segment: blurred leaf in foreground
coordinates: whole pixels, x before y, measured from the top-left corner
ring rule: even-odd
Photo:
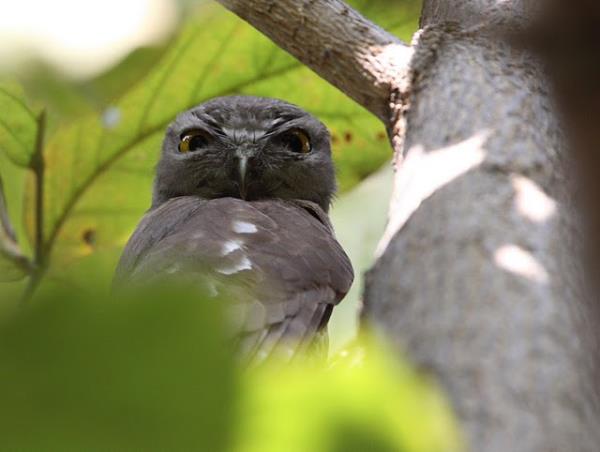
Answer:
[[[3,450],[60,451],[119,451],[346,452],[454,452],[460,450],[460,440],[449,408],[433,384],[380,347],[366,342],[345,352],[329,368],[319,367],[312,361],[299,358],[292,366],[273,361],[258,368],[241,370],[234,364],[219,306],[226,300],[205,299],[183,289],[159,290],[120,300],[84,298],[71,292],[57,292],[12,315],[0,318],[0,436]]]
[[[242,410],[243,428],[238,438],[236,452],[442,452],[457,452],[462,450],[462,443],[452,414],[442,395],[427,377],[400,363],[386,348],[364,339],[344,351],[329,369],[318,369],[300,364],[284,368],[268,367],[252,372],[244,382],[242,394]]]
[[[37,451],[178,450],[224,451],[230,435],[234,387],[232,362],[225,350],[219,313],[214,304],[191,298],[178,291],[165,291],[128,300],[86,300],[69,293],[57,293],[13,318],[4,320],[0,326],[0,435],[3,450]]]

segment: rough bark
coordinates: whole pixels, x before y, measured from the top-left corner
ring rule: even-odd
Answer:
[[[415,44],[405,140],[398,166],[389,224],[380,248],[381,255],[367,279],[365,317],[382,329],[419,364],[432,371],[446,387],[465,426],[473,451],[594,451],[598,449],[598,407],[591,373],[595,351],[586,305],[582,301],[576,263],[575,213],[569,211],[569,169],[565,164],[566,151],[545,78],[535,58],[503,41],[501,31],[511,31],[508,10],[515,16],[515,24],[522,26],[527,13],[515,5],[497,9],[476,9],[477,2],[469,2],[468,14],[462,15],[464,2],[425,2],[423,22],[429,24]],[[443,4],[445,9],[431,7],[432,3]],[[455,22],[450,26],[442,12]]]
[[[244,1],[224,0],[220,1],[381,118],[387,125],[396,153],[396,177],[388,227],[380,245],[377,263],[368,275],[363,318],[397,344],[415,362],[432,372],[446,389],[463,423],[472,451],[597,451],[600,440],[597,418],[600,411],[592,370],[598,354],[588,308],[583,299],[578,263],[577,214],[569,210],[572,190],[565,144],[541,66],[532,55],[509,44],[504,38],[535,15],[536,2],[487,0],[425,0],[421,22],[424,27],[413,42],[411,61],[406,66],[406,48],[397,55],[379,50],[397,42],[337,1]]]
[[[480,33],[473,35],[439,25],[422,33],[412,67],[420,76],[411,87],[403,163],[396,176],[396,190],[381,255],[367,282],[365,316],[388,333],[412,358],[438,376],[450,394],[467,431],[473,450],[494,451],[597,451],[597,415],[588,360],[591,352],[584,336],[586,313],[578,298],[573,270],[566,264],[572,250],[568,212],[563,208],[565,183],[561,170],[564,149],[542,75],[529,56]]]

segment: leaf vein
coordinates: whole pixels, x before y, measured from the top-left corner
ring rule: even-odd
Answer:
[[[33,112],[28,106],[28,105],[16,96],[9,91],[4,88],[0,87],[0,93],[13,100],[14,101],[25,110],[25,112],[35,121],[33,122],[37,121],[37,117],[36,116]]]
[[[0,126],[6,130],[23,149],[26,153],[28,148],[27,146],[21,139],[11,128],[5,121],[0,118]],[[7,151],[7,155],[8,155],[10,159],[10,156]],[[12,157],[11,160],[13,160]]]
[[[196,40],[196,35],[193,34],[185,40],[183,44],[178,50],[172,60],[164,69],[164,71],[157,84],[157,89],[153,90],[143,110],[143,112],[138,125],[138,132],[142,131],[152,108],[155,102],[166,83],[166,82],[173,72],[172,70],[178,63],[192,43]]]

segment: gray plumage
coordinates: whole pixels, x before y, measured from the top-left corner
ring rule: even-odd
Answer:
[[[262,359],[278,348],[292,355],[325,335],[325,328],[333,307],[343,298],[352,283],[353,275],[351,264],[335,238],[327,213],[335,188],[335,182],[328,132],[319,121],[299,108],[279,100],[240,96],[215,99],[179,115],[167,130],[155,181],[152,207],[142,220],[125,248],[115,275],[115,286],[120,287],[174,277],[190,281],[201,281],[208,292],[216,294],[226,291],[232,303],[229,310],[238,336],[239,351],[246,357]]]

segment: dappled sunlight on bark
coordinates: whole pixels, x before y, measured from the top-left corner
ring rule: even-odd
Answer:
[[[530,179],[522,176],[514,175],[511,179],[512,185],[515,191],[515,208],[519,213],[531,221],[537,223],[544,223],[556,215],[557,209],[556,201],[547,195],[540,186]]]
[[[520,247],[513,244],[500,246],[494,253],[494,259],[497,266],[502,269],[516,275],[520,276],[537,283],[547,285],[550,279],[549,274],[541,263],[529,252]]]
[[[395,180],[394,195],[397,199],[392,201],[396,206],[391,215],[388,225],[376,252],[377,257],[381,255],[385,250],[390,241],[424,200],[446,185],[479,165],[484,161],[486,153],[483,147],[490,133],[488,130],[483,130],[466,140],[437,150],[425,151],[421,145],[415,146],[408,151]]]

